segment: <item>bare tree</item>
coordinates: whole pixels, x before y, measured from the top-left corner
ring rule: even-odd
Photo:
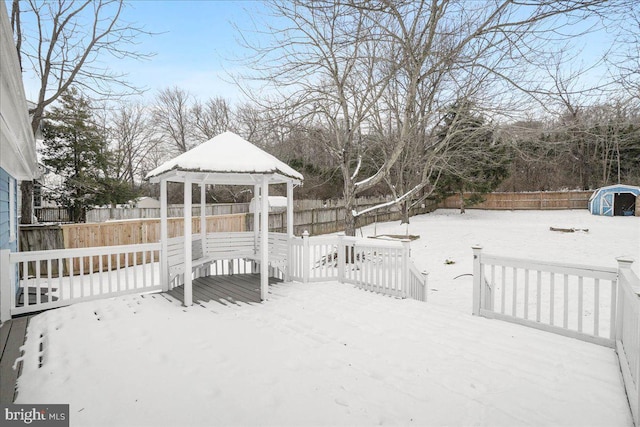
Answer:
[[[140,27],[122,21],[121,16],[124,5],[124,0],[84,0],[80,1],[64,0],[42,2],[35,0],[12,0],[11,22],[22,69],[35,74],[40,84],[35,105],[30,111],[34,134],[40,126],[46,107],[50,105],[72,86],[104,96],[114,96],[139,91],[127,82],[125,75],[116,73],[104,63],[104,58],[146,58],[150,56],[134,49],[139,37],[149,34]],[[22,196],[21,223],[32,223],[33,182],[25,181],[21,183]]]
[[[634,98],[637,103],[640,98],[640,3],[633,1],[626,2],[627,8],[622,10],[624,23],[623,25],[620,19],[613,19],[611,27],[619,33],[617,38],[616,43],[622,49],[615,55],[611,55],[608,61],[621,86],[625,89],[630,98]]]
[[[126,181],[134,188],[141,179],[143,171],[147,169],[146,165],[149,155],[158,143],[153,134],[153,130],[145,107],[138,103],[120,103],[111,115],[108,125],[112,147],[114,178]]]
[[[285,99],[278,104],[282,117],[292,115],[309,129],[315,128],[327,130],[321,142],[341,171],[344,183],[343,194],[348,212],[346,229],[352,235],[355,231],[355,218],[351,213],[355,208],[355,177],[353,173],[358,161],[358,139],[363,123],[383,91],[388,78],[380,73],[376,65],[377,60],[383,56],[376,51],[379,45],[376,41],[381,35],[377,26],[359,9],[346,4],[322,1],[310,3],[296,2],[272,2],[274,14],[290,24],[287,28],[268,28],[276,37],[274,45],[280,46],[274,51],[271,46],[259,51],[255,66],[264,76],[266,82],[275,85]],[[267,58],[270,52],[276,56]]]
[[[362,2],[357,0],[308,2],[301,1],[271,1],[271,9],[279,26],[264,31],[273,35],[273,44],[256,48],[254,68],[264,82],[283,95],[282,107],[295,110],[297,117],[326,132],[323,145],[340,168],[344,184],[343,195],[347,209],[346,233],[355,234],[355,218],[360,214],[355,205],[356,196],[389,179],[393,168],[415,148],[425,144],[420,178],[415,185],[407,185],[391,203],[399,203],[434,184],[434,164],[446,162],[450,138],[442,138],[433,146],[421,139],[436,127],[447,106],[461,99],[491,108],[493,115],[509,109],[504,104],[508,90],[534,95],[540,89],[533,74],[529,79],[523,77],[523,69],[543,61],[549,49],[566,37],[558,30],[605,4],[602,0],[580,1],[543,1],[532,4],[498,0],[477,3],[452,0]],[[367,143],[378,140],[386,144],[384,157],[373,171],[362,166],[371,163]],[[389,133],[372,136],[376,121],[388,124]]]
[[[22,1],[12,0],[12,20],[13,30],[23,69],[34,73],[40,82],[38,97],[32,110],[32,127],[35,132],[41,122],[45,108],[53,102],[72,85],[82,90],[103,96],[119,96],[140,91],[128,82],[124,74],[114,72],[112,67],[104,65],[104,60],[109,57],[118,59],[127,58],[143,59],[151,56],[133,49],[141,36],[150,34],[138,26],[123,22],[121,17],[125,0],[87,0],[79,1],[63,0],[47,2],[32,0]],[[28,15],[27,19],[20,15]]]
[[[153,121],[156,131],[164,143],[174,152],[183,153],[189,150],[193,143],[194,127],[191,112],[192,96],[186,91],[177,87],[161,89],[157,94],[152,111]]]
[[[209,99],[204,103],[197,101],[193,104],[192,111],[197,140],[198,139],[203,139],[207,140],[212,138],[219,134],[231,129],[231,122],[232,110],[227,100],[221,97],[214,97]]]

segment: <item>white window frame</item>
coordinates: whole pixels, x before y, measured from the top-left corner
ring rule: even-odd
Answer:
[[[9,241],[12,242],[16,241],[17,236],[16,229],[16,181],[13,177],[9,177],[9,222],[10,232]]]

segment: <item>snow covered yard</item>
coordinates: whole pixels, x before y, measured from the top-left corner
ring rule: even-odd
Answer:
[[[430,214],[412,217],[408,229],[409,234],[422,236],[411,243],[411,256],[419,270],[429,272],[428,301],[468,313],[472,306],[472,284],[473,260],[471,247],[475,244],[480,244],[485,252],[495,255],[589,265],[617,267],[616,257],[627,256],[635,259],[632,269],[640,276],[640,217],[607,217],[591,215],[587,210],[553,211],[502,211],[468,210],[463,216],[456,210],[439,210]],[[406,234],[407,226],[395,222],[367,226],[362,230],[364,237],[379,234]],[[568,233],[551,231],[549,227],[585,229],[590,231]]]
[[[333,282],[306,284],[278,284],[266,305],[224,306],[213,301],[186,309],[160,295],[130,296],[79,304],[34,316],[29,327],[17,403],[71,403],[71,425],[413,425],[520,425],[631,426],[632,422],[614,352],[607,348],[504,322],[471,316],[471,277],[457,275],[472,273],[471,244],[480,243],[493,254],[615,266],[616,256],[629,255],[640,261],[640,221],[636,218],[593,218],[587,211],[525,212],[441,211],[413,218],[408,232],[422,236],[412,243],[412,256],[419,268],[429,271],[429,303],[380,296]],[[548,231],[550,226],[590,228],[588,233],[560,233]],[[377,233],[398,233],[405,228],[394,224],[377,224]],[[364,229],[364,236],[372,234],[372,226]]]

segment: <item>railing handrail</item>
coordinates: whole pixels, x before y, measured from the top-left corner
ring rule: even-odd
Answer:
[[[570,263],[557,262],[553,261],[533,260],[529,259],[496,255],[483,253],[482,256],[482,264],[487,265],[493,265],[509,267],[525,268],[529,270],[564,274],[575,275],[581,275],[585,277],[602,279],[607,280],[616,280],[618,269],[614,267],[609,267],[593,266]]]
[[[60,249],[23,252],[10,252],[9,257],[11,263],[46,260],[47,259],[69,258],[108,255],[119,253],[149,251],[161,249],[161,244],[157,242],[155,243],[136,244],[126,245],[118,245],[87,248],[82,248]]]

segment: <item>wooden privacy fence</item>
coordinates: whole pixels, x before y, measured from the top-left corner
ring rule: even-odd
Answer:
[[[116,220],[138,219],[145,218],[160,218],[160,208],[100,208],[87,211],[87,223],[100,222]],[[226,203],[224,204],[209,204],[205,206],[205,214],[208,216],[221,215],[226,215],[249,212],[249,203]],[[181,205],[170,205],[168,208],[168,217],[184,217],[184,207]],[[200,216],[200,206],[194,206],[192,209],[192,216]]]
[[[294,211],[294,234],[299,235],[306,231],[311,235],[320,235],[344,231],[345,225],[346,209],[343,207],[325,207],[299,211]],[[402,214],[395,206],[391,206],[359,216],[356,221],[356,227],[362,227],[377,222],[384,222],[400,220]],[[272,212],[269,216],[269,230],[276,232],[286,232],[287,220],[287,216],[286,212]],[[435,202],[430,202],[422,206],[411,209],[411,216],[431,212],[436,208]],[[246,217],[246,223],[245,228],[249,231],[253,231],[253,214],[249,213]]]
[[[574,209],[587,209],[589,199],[594,191],[573,191],[551,192],[540,191],[542,192],[536,192],[514,193],[510,192],[498,193],[490,193],[483,195],[484,201],[475,205],[464,207],[468,209],[507,210],[551,210]],[[443,208],[456,209],[460,208],[460,195],[452,195],[438,204],[438,208]],[[464,193],[465,198],[471,197],[474,193]]]
[[[521,259],[484,254],[481,247],[474,247],[473,290],[473,314],[507,321],[614,348],[616,353],[636,427],[640,425],[640,280],[631,268],[633,260],[626,258],[618,258],[618,268],[600,267]]]
[[[86,223],[134,219],[160,218],[160,208],[119,207],[115,208],[96,208],[88,211],[86,217]],[[69,210],[65,208],[53,207],[34,207],[34,213],[39,222],[71,222]],[[294,210],[300,211],[329,208],[344,208],[344,200],[338,199],[321,200],[311,199],[295,199],[294,204]],[[250,209],[250,203],[217,203],[213,204],[207,204],[205,208],[207,216],[220,215],[226,215],[238,213],[248,213]],[[390,201],[389,197],[358,197],[357,202],[358,207],[365,208]],[[184,206],[179,204],[168,205],[168,217],[184,217]],[[200,216],[200,206],[192,206],[192,217]]]
[[[151,243],[160,241],[160,219],[141,219],[135,220],[102,223],[70,224],[61,225],[64,238],[64,248],[71,248],[118,245],[126,244]],[[245,231],[245,214],[206,216],[207,232],[226,231]],[[182,236],[184,228],[184,218],[168,218],[168,238]],[[192,218],[192,229],[194,234],[200,232],[200,217]]]
[[[70,224],[21,227],[20,233],[21,245],[20,250],[24,252],[42,250],[87,248],[155,243],[160,241],[160,219],[142,219],[135,220],[85,224]],[[236,231],[244,231],[245,219],[243,214],[206,216],[207,232]],[[90,260],[86,258],[73,258],[73,265],[62,264],[64,275],[68,274],[68,268],[78,271],[80,262],[84,263],[83,268],[87,270],[96,267],[97,259]],[[168,225],[169,238],[182,236],[184,228],[184,218],[168,218]],[[53,275],[58,276],[58,264],[51,265],[43,264],[40,267],[45,274],[50,270]],[[200,218],[192,218],[192,229],[194,233],[200,233]],[[33,275],[35,266],[31,262],[28,272]],[[141,262],[130,258],[127,263]],[[123,254],[120,263],[125,263]]]

